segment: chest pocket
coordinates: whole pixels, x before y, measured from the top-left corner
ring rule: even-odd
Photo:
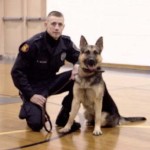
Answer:
[[[52,62],[51,62],[53,65],[54,72],[55,72],[59,71],[60,67],[64,65],[65,60],[66,56],[66,54],[67,53],[64,52],[60,53],[56,55],[52,58]]]

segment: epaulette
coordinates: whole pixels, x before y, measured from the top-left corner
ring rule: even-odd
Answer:
[[[62,36],[63,39],[67,39],[70,40],[71,38],[69,36],[63,35]]]
[[[39,33],[30,38],[25,42],[27,42],[31,44],[34,43],[34,42],[39,40],[43,38],[43,34],[45,33],[42,32],[40,33]]]
[[[21,44],[19,50],[24,53],[25,53],[29,51],[29,49],[33,43],[43,38],[43,32],[38,34],[37,34],[27,40]]]

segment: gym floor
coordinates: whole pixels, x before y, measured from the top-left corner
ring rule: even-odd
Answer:
[[[147,120],[143,122],[127,124],[128,125],[121,125],[114,128],[102,128],[103,135],[99,136],[93,136],[92,134],[93,126],[87,127],[86,122],[83,115],[83,108],[81,107],[79,112],[76,118],[77,121],[81,123],[81,129],[75,132],[69,134],[63,135],[58,133],[58,128],[55,124],[55,120],[58,114],[61,107],[61,102],[66,93],[49,97],[47,103],[47,110],[51,118],[53,126],[52,132],[48,133],[43,129],[39,132],[34,132],[29,129],[26,124],[26,120],[19,120],[18,115],[20,108],[21,104],[22,104],[20,99],[18,96],[18,91],[14,86],[11,79],[10,72],[13,63],[8,61],[0,61],[0,150],[13,150],[17,149],[40,150],[75,150],[79,149],[84,150],[137,150],[150,150],[150,143],[149,145],[150,138],[150,75],[150,71],[139,71],[116,69],[111,69],[105,68],[103,76],[106,83],[109,91],[111,95],[115,101],[119,109],[121,115],[126,116],[143,116],[147,118]],[[66,68],[62,68],[61,71],[71,68]]]

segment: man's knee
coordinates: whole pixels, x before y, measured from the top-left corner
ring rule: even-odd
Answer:
[[[30,102],[25,102],[22,106],[20,111],[19,118],[24,119],[26,119],[26,121],[28,125],[33,131],[37,131],[41,130],[43,126],[42,117],[42,111],[40,107]]]
[[[43,126],[42,122],[36,121],[32,121],[34,120],[31,121],[27,121],[28,126],[34,131],[40,131],[43,127]]]

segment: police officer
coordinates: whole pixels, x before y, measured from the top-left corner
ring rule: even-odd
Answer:
[[[19,52],[11,72],[12,77],[14,84],[18,89],[21,97],[23,101],[23,104],[20,111],[19,117],[22,119],[26,119],[28,125],[33,131],[37,131],[41,130],[43,126],[42,117],[42,112],[41,108],[45,105],[47,97],[54,94],[57,94],[68,91],[68,95],[67,95],[62,102],[63,106],[56,120],[56,124],[59,126],[64,126],[68,120],[69,114],[71,108],[71,104],[73,97],[72,89],[74,76],[77,72],[77,65],[76,63],[78,59],[79,53],[78,49],[74,45],[70,38],[67,36],[63,36],[62,32],[64,28],[64,17],[62,13],[57,11],[53,11],[48,14],[45,23],[46,31],[35,35],[31,38],[21,44],[19,48]],[[64,65],[65,61],[66,60],[70,62],[74,65],[73,71],[68,71],[58,74],[56,73],[59,71],[60,67]],[[72,128],[72,130],[76,130],[80,128],[80,124],[74,121]]]

